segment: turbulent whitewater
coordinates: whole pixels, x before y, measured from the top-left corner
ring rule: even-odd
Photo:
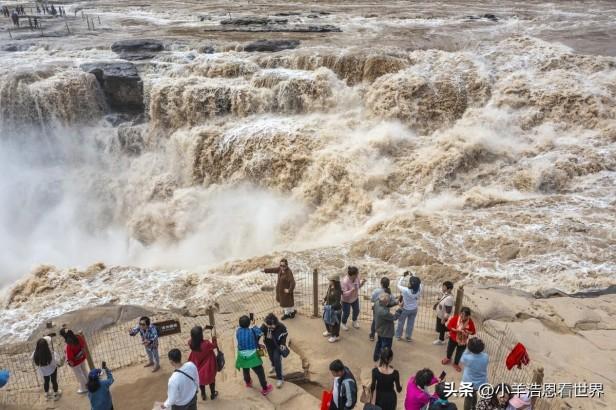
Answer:
[[[430,283],[449,278],[460,281],[503,284],[526,290],[556,288],[570,292],[616,284],[616,57],[588,55],[537,32],[536,20],[507,16],[497,23],[481,20],[470,44],[409,48],[383,37],[383,45],[331,44],[314,37],[296,49],[270,53],[246,53],[240,44],[221,37],[213,53],[204,54],[195,41],[166,40],[165,51],[135,63],[143,88],[144,114],[116,113],[96,76],[80,68],[83,63],[119,61],[104,37],[95,46],[66,48],[34,44],[24,51],[3,54],[0,65],[0,286],[4,286],[1,338],[24,338],[38,321],[78,307],[109,302],[178,307],[195,312],[233,286],[258,281],[255,271],[284,253],[295,270],[334,269],[352,261],[369,276],[410,268]],[[363,17],[332,13],[322,18],[362,37],[412,28],[445,27],[467,18],[460,15],[429,19],[411,15],[406,22],[389,16]],[[162,25],[132,9],[133,17],[149,27]],[[110,7],[91,10],[109,19],[119,18]],[[179,25],[199,27],[193,20]]]

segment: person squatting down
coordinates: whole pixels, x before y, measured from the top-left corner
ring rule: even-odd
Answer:
[[[149,362],[143,367],[149,367],[154,366],[152,372],[157,372],[160,368],[160,361],[158,349],[158,330],[150,321],[150,317],[144,316],[140,318],[138,326],[129,329],[129,335],[134,336],[140,334],[143,346],[144,346]]]

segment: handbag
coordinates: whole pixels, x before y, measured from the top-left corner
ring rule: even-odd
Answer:
[[[362,386],[362,393],[360,398],[360,402],[362,403],[369,404],[372,402],[372,392],[369,386]]]
[[[280,345],[274,336],[272,331],[272,340],[276,346],[280,353],[283,358],[284,358],[288,357],[290,353],[290,349],[286,346],[284,345]]]
[[[220,372],[224,369],[224,367],[226,362],[225,359],[224,353],[218,348],[217,349],[216,359],[217,371]]]

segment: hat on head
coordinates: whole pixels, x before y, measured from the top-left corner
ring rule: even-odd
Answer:
[[[340,282],[340,275],[338,273],[334,272],[328,274],[327,279],[331,281],[336,281]]]
[[[7,370],[0,370],[0,388],[5,386],[8,382],[10,375],[9,371]]]
[[[89,373],[88,377],[91,379],[97,379],[99,378],[101,373],[102,373],[101,369],[92,369]]]
[[[516,409],[521,408],[521,407],[530,405],[532,403],[531,402],[528,391],[515,396],[509,400],[509,405],[515,408]]]

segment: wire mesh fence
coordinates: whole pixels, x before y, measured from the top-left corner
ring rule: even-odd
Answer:
[[[218,336],[231,335],[236,327],[238,318],[243,314],[253,313],[256,321],[260,323],[268,313],[280,311],[275,294],[276,275],[260,273],[234,286],[232,293],[223,292],[212,307],[210,316],[180,316],[181,332],[159,338],[159,352],[163,354],[173,348],[178,348],[187,354],[190,329],[196,325],[205,326],[215,319]],[[482,320],[481,313],[471,299],[459,289],[459,304],[472,308],[478,336],[484,341],[490,360],[488,379],[493,383],[524,384],[530,385],[537,382],[536,374],[531,366],[507,370],[505,359],[518,340],[507,326],[500,328]],[[25,342],[13,345],[0,347],[0,367],[8,369],[11,374],[10,383],[0,391],[0,404],[32,404],[41,400],[42,381],[32,362],[31,357],[36,342]],[[85,335],[91,355],[97,367],[104,359],[111,368],[120,368],[147,361],[147,355],[138,335],[133,337],[129,336],[129,329],[138,324],[138,317],[131,321],[114,325]],[[296,285],[294,293],[296,311],[307,316],[320,316],[322,312],[322,301],[329,285],[328,277],[339,272],[315,269],[294,271]],[[436,316],[433,306],[443,294],[439,285],[422,285],[415,328],[434,332]],[[372,308],[371,297],[372,291],[380,286],[380,278],[370,276],[359,290],[360,312],[358,320],[368,322],[372,320]],[[73,383],[71,369],[66,365],[59,368],[58,379],[60,385]],[[538,399],[534,409],[545,410],[558,408],[555,401]],[[57,353],[63,354],[66,345],[61,337],[54,337],[52,346]],[[169,312],[151,317],[153,322],[171,319],[178,319],[178,315]],[[398,278],[390,277],[392,294],[398,296]]]

